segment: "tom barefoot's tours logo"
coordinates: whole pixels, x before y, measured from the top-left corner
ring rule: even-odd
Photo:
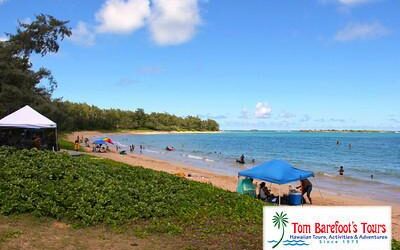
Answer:
[[[316,207],[264,207],[264,249],[323,249],[370,250],[391,250],[391,207]]]
[[[287,213],[281,212],[282,213],[275,212],[275,214],[272,219],[273,225],[280,230],[281,228],[281,235],[279,240],[278,241],[274,240],[268,241],[268,243],[272,243],[273,245],[272,247],[273,249],[280,245],[284,237],[285,233],[285,228],[288,224],[288,220]],[[305,242],[306,241],[301,240],[285,240],[282,245],[287,246],[297,246],[310,245]]]

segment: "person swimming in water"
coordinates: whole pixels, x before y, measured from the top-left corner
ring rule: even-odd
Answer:
[[[245,164],[245,158],[244,154],[242,154],[239,159],[236,160],[236,162],[241,164]]]
[[[343,166],[340,166],[340,168],[338,172],[339,172],[339,175],[343,176],[344,174],[344,170]]]

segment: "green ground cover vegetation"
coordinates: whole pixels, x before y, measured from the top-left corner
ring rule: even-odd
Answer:
[[[17,150],[4,146],[0,151],[0,213],[6,215],[27,213],[40,217],[50,217],[70,223],[78,227],[83,227],[100,224],[105,224],[121,228],[132,227],[140,235],[144,236],[156,233],[179,234],[187,234],[200,239],[207,239],[210,235],[214,237],[220,235],[234,235],[239,244],[246,246],[261,246],[262,232],[262,203],[249,197],[222,190],[211,185],[192,181],[165,173],[142,168],[129,166],[121,163],[88,156],[72,157],[66,154],[33,150]]]

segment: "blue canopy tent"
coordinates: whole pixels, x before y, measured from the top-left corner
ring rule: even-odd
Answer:
[[[107,144],[107,142],[102,139],[98,139],[92,142],[97,145],[98,144],[102,145],[103,144]]]
[[[273,161],[266,162],[256,166],[250,169],[243,170],[238,173],[239,177],[241,176],[266,181],[272,183],[279,184],[279,185],[301,180],[311,177],[314,177],[314,173],[311,171],[307,171],[296,168],[287,162],[280,160],[271,160]],[[280,204],[280,198],[279,201]]]

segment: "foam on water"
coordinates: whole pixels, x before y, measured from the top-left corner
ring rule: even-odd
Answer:
[[[154,150],[145,149],[147,150],[143,150],[146,152],[159,154],[162,152]]]
[[[192,155],[188,154],[187,157],[191,159],[202,160],[203,160],[203,157]]]

